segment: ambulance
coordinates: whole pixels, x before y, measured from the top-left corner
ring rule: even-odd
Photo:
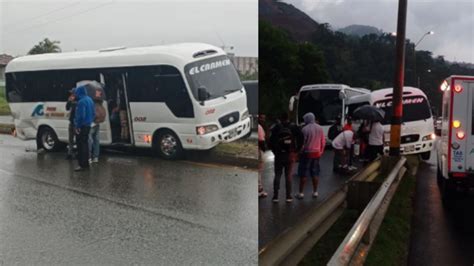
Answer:
[[[474,81],[474,76],[465,76],[453,75],[443,81],[441,88],[443,95],[442,102],[441,135],[437,150],[437,177],[444,203],[449,203],[452,198],[458,189],[468,190],[474,187]]]

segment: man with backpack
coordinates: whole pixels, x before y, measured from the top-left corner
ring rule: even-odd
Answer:
[[[275,174],[273,186],[274,186],[273,202],[278,203],[278,196],[281,176],[284,171],[285,174],[286,196],[286,202],[290,204],[293,200],[291,195],[292,191],[292,179],[293,167],[297,156],[297,152],[301,149],[302,143],[302,136],[301,132],[297,126],[289,121],[288,113],[282,113],[280,117],[280,122],[275,125],[272,129],[269,141],[269,146],[274,154],[274,168]]]
[[[95,119],[95,112],[94,103],[92,99],[88,96],[85,86],[78,86],[74,91],[75,96],[77,100],[77,104],[76,109],[74,120],[74,126],[76,135],[76,139],[78,151],[78,155],[77,157],[79,165],[74,171],[81,171],[85,170],[89,168],[89,150],[88,139],[91,126],[92,123]]]
[[[106,111],[103,105],[103,100],[99,97],[94,97],[95,118],[93,124],[92,124],[89,136],[89,142],[90,156],[89,163],[98,163],[98,161],[100,150],[100,123],[104,123],[106,116]],[[100,97],[100,91],[98,91],[99,95]]]

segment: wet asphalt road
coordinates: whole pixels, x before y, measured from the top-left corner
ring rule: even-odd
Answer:
[[[457,201],[453,209],[447,210],[442,206],[440,192],[437,185],[436,176],[436,155],[432,155],[429,162],[421,164],[417,176],[414,215],[412,222],[412,231],[408,265],[463,265],[470,266],[474,265],[474,194],[461,196]]]
[[[274,170],[273,165],[273,155],[270,151],[264,155],[265,160],[263,180],[265,190],[268,194],[267,198],[259,199],[259,250],[269,242],[283,232],[303,219],[308,211],[314,208],[328,197],[332,193],[342,186],[344,182],[350,178],[350,176],[341,175],[333,173],[332,169],[333,163],[333,151],[327,149],[320,161],[321,171],[318,190],[319,196],[317,199],[312,198],[312,180],[308,179],[305,186],[305,198],[302,200],[294,199],[293,203],[286,203],[285,184],[283,174],[280,182],[279,203],[272,203]],[[293,195],[297,193],[299,188],[299,178],[294,175],[292,185]],[[297,170],[297,163],[294,168],[295,175]]]
[[[256,200],[257,172],[231,167],[225,167],[189,162],[173,162],[160,160],[149,156],[138,156],[131,154],[104,153],[100,163],[87,172],[73,173],[76,162],[65,161],[63,153],[37,154],[33,151],[26,151],[34,148],[34,142],[24,142],[7,135],[0,135],[0,265],[18,264],[22,265],[93,264],[98,265],[143,264],[166,265],[203,264],[208,265],[257,265],[257,204]]]

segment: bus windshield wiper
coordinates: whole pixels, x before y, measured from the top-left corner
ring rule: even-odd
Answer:
[[[224,90],[224,92],[234,92],[239,90],[241,89],[231,89],[227,90]]]

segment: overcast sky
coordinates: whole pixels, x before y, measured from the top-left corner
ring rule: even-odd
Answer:
[[[23,55],[27,53],[31,47],[46,37],[61,41],[60,47],[65,51],[100,49],[106,47],[125,46],[129,47],[153,45],[181,42],[203,42],[219,46],[234,46],[235,55],[246,56],[258,56],[258,0],[143,0],[139,1],[109,0],[82,1],[68,0],[28,0],[0,0],[0,54]]]
[[[407,29],[407,37],[416,43],[426,32],[432,30],[436,34],[425,37],[416,49],[432,51],[436,55],[444,55],[447,60],[454,60],[474,63],[474,0],[408,0]],[[374,0],[370,1],[364,0],[284,0],[284,2],[290,3],[306,13],[318,22],[329,22],[335,29],[354,24],[371,25],[388,32],[396,31],[398,4],[398,0]]]

